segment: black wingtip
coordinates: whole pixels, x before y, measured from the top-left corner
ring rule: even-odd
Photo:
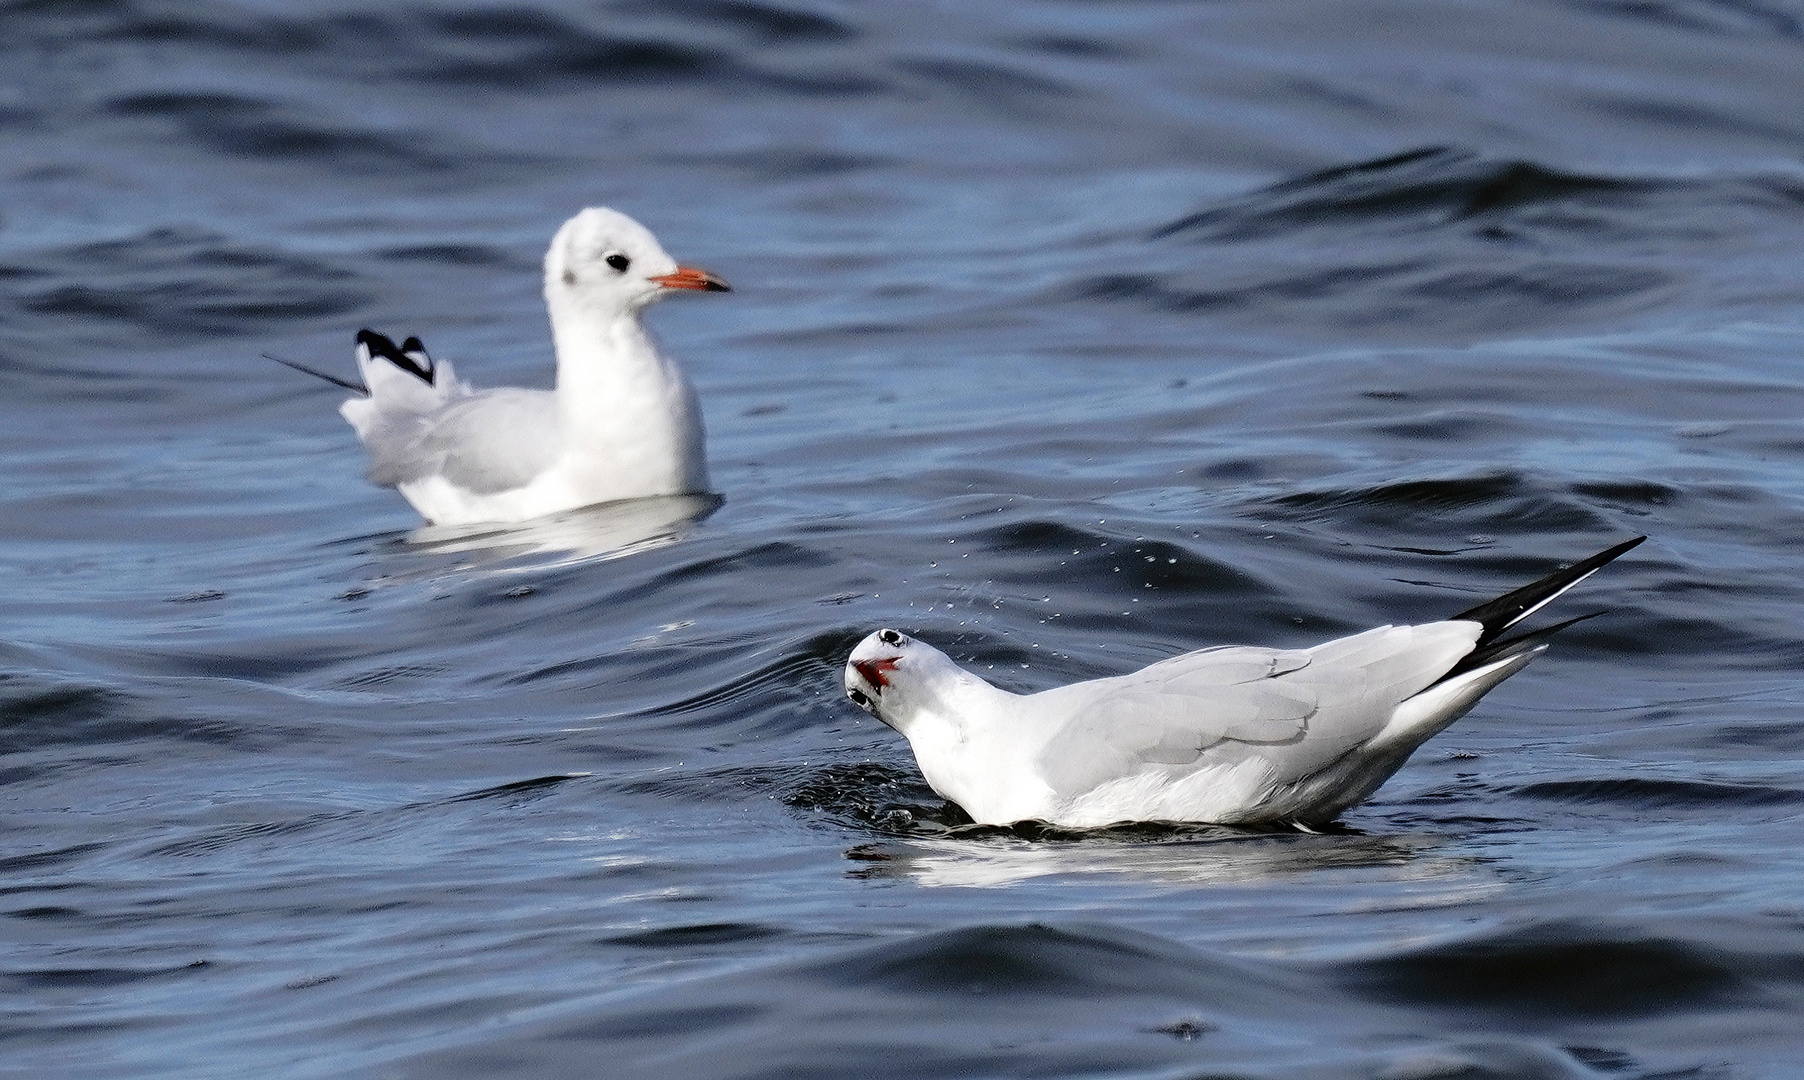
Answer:
[[[1481,651],[1494,643],[1503,632],[1602,567],[1641,544],[1648,538],[1644,535],[1618,544],[1509,593],[1450,617],[1454,620],[1479,622],[1484,628],[1477,643]]]
[[[1539,647],[1554,635],[1571,626],[1608,613],[1601,610],[1565,620],[1555,624],[1508,638],[1494,641],[1475,649],[1444,674],[1438,682],[1446,680]]]
[[[398,347],[388,336],[363,327],[356,335],[356,344],[366,349],[372,357],[382,359],[415,376],[430,385],[434,383],[434,365],[423,344],[418,337],[410,336]]]
[[[381,356],[398,351],[393,341],[385,335],[366,327],[359,330],[354,338],[357,345],[367,348],[373,356]]]

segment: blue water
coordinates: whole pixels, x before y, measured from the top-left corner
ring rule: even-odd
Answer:
[[[1739,1078],[1804,1076],[1804,625],[1804,8],[1759,0],[896,3],[743,0],[527,5],[13,0],[0,5],[0,411],[0,1075],[26,1077],[1482,1077]],[[1199,829],[973,830],[924,786],[901,739],[845,702],[838,677],[848,647],[878,625],[908,629],[1009,689],[1037,689],[1228,641],[1301,645],[1380,623],[1441,616],[1637,533],[1651,541],[1583,586],[1570,611],[1598,610],[1325,835]],[[531,529],[427,536],[398,495],[370,487],[332,389],[258,357],[266,351],[347,373],[356,328],[420,334],[478,385],[549,383],[537,261],[557,224],[586,204],[620,207],[737,291],[662,305],[651,320],[700,387],[720,502],[581,513]]]

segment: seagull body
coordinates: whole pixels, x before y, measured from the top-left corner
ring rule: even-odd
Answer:
[[[558,363],[555,391],[510,388],[475,390],[457,378],[449,362],[432,360],[417,337],[400,344],[367,329],[357,335],[357,360],[366,391],[339,409],[370,453],[370,481],[395,488],[432,524],[453,525],[517,521],[613,500],[705,492],[708,484],[701,415],[695,391],[679,366],[660,353],[639,320],[644,307],[676,290],[727,291],[726,283],[702,271],[677,265],[644,226],[615,210],[589,207],[570,219],[556,234],[545,257],[544,290]]]
[[[1227,646],[1182,654],[1130,674],[1020,695],[1001,690],[959,667],[934,647],[887,628],[865,638],[851,653],[844,680],[851,699],[907,738],[929,785],[982,824],[1002,824],[1031,819],[1079,829],[1133,821],[1316,825],[1326,823],[1376,790],[1421,744],[1465,714],[1484,694],[1528,664],[1568,622],[1506,638],[1504,632],[1645,538],[1638,537],[1446,621],[1412,626],[1384,626],[1306,649]]]

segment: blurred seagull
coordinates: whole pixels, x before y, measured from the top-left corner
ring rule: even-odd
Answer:
[[[960,668],[934,647],[887,628],[870,635],[852,651],[843,679],[850,699],[907,738],[928,784],[980,823],[1001,824],[1030,819],[1076,828],[1152,820],[1233,824],[1323,825],[1372,794],[1421,744],[1465,714],[1482,696],[1543,652],[1552,634],[1591,615],[1506,638],[1506,631],[1645,539],[1640,536],[1447,620],[1414,626],[1385,626],[1302,650],[1227,645],[1176,656],[1128,675],[1083,682],[1024,696],[1007,692]]]
[[[639,320],[644,307],[676,291],[730,291],[726,283],[710,273],[676,264],[646,227],[613,209],[588,207],[566,222],[554,237],[544,260],[544,289],[558,366],[555,391],[506,388],[476,391],[456,378],[449,362],[433,360],[417,336],[396,345],[390,338],[365,328],[355,338],[363,386],[280,360],[361,393],[339,409],[370,453],[369,480],[396,488],[429,522],[444,525],[515,522],[601,502],[707,491],[703,422],[693,386],[675,362],[660,354]]]

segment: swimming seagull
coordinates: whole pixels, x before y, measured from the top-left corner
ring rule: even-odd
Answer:
[[[1130,821],[1320,825],[1366,798],[1397,770],[1418,746],[1465,714],[1484,694],[1527,665],[1559,630],[1591,615],[1505,638],[1506,631],[1645,539],[1639,536],[1445,621],[1409,626],[1383,626],[1304,650],[1232,646],[1205,649],[1165,660],[1134,673],[1020,695],[1001,690],[957,666],[941,651],[890,628],[869,635],[851,652],[844,676],[846,692],[854,702],[906,737],[930,786],[982,824],[1001,824],[1032,819],[1079,829]]]
[[[720,277],[675,263],[645,226],[610,208],[587,208],[566,222],[554,236],[544,261],[544,287],[557,363],[555,391],[506,388],[475,391],[455,376],[450,362],[433,360],[417,336],[400,343],[366,328],[357,334],[357,361],[364,387],[312,372],[364,393],[345,402],[340,410],[370,454],[369,480],[396,488],[429,522],[444,525],[517,522],[578,507],[624,499],[706,492],[708,483],[702,421],[695,391],[679,366],[659,352],[639,320],[644,307],[676,291],[730,291]]]

